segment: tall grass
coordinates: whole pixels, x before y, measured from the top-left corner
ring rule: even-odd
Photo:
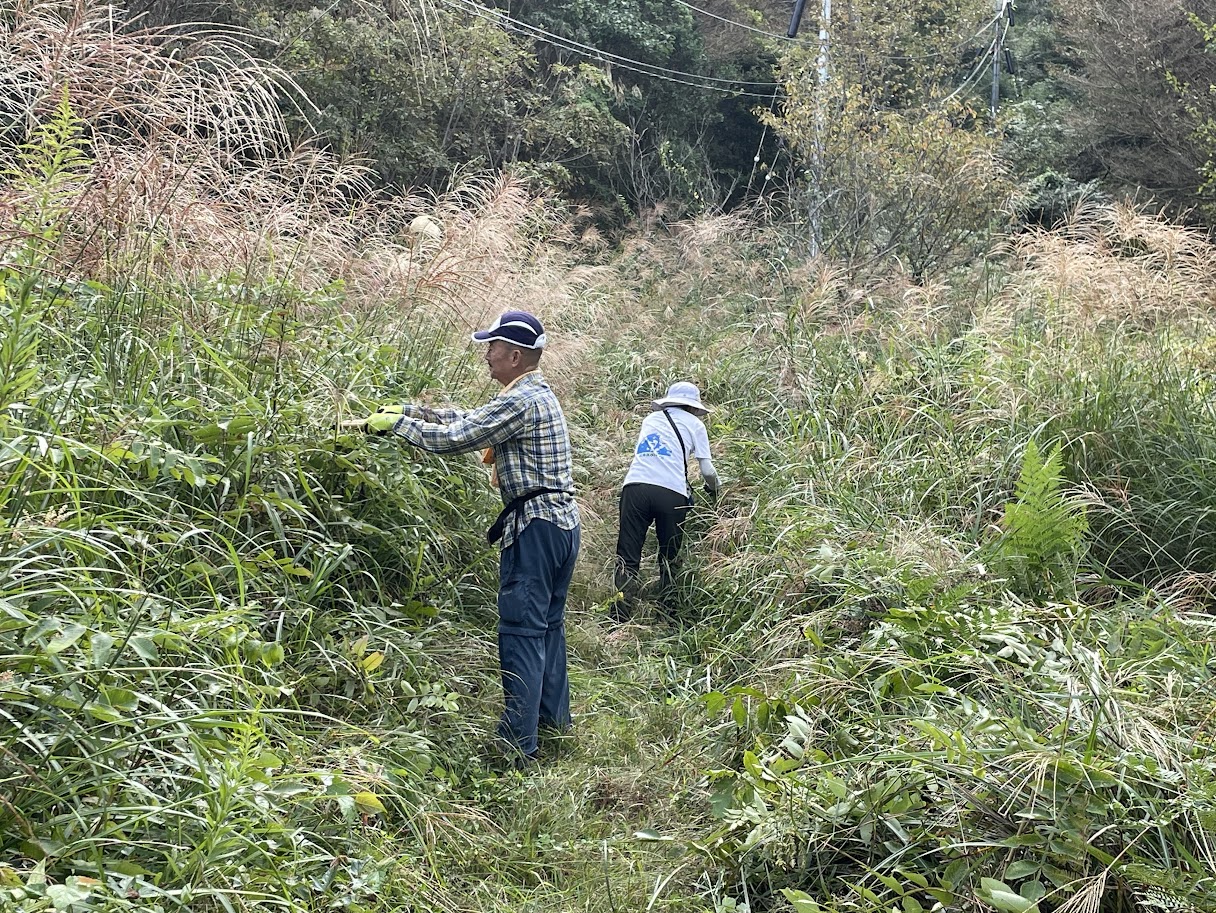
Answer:
[[[7,98],[20,109],[2,148],[0,302],[8,327],[0,359],[0,899],[18,909],[736,910],[1132,910],[1169,897],[1212,910],[1211,627],[1211,249],[1206,240],[1131,209],[1090,210],[1061,231],[1023,235],[973,270],[927,279],[791,260],[789,239],[745,213],[640,229],[618,252],[606,253],[578,219],[506,177],[472,176],[442,195],[370,200],[355,170],[285,141],[271,92],[278,78],[223,35],[117,29],[106,6],[30,2],[5,9]],[[496,505],[476,468],[339,433],[337,422],[385,400],[483,397],[488,389],[461,343],[472,326],[509,301],[536,309],[556,330],[545,364],[567,403],[588,535],[569,625],[579,732],[533,774],[493,776],[485,765],[498,690],[493,653],[493,559],[477,532]],[[616,491],[648,401],[676,379],[694,379],[717,410],[709,427],[725,497],[693,513],[682,603],[675,618],[606,630]]]
[[[621,303],[660,320],[606,341],[598,395],[622,440],[652,397],[677,376],[695,379],[718,406],[709,429],[727,495],[695,517],[680,635],[703,680],[686,695],[709,710],[697,742],[723,760],[706,774],[718,823],[679,840],[730,875],[717,887],[718,908],[826,910],[923,909],[1130,909],[1168,895],[1203,910],[1216,908],[1210,880],[1212,837],[1207,616],[1187,612],[1210,598],[1208,449],[1213,436],[1205,366],[1211,338],[1211,248],[1204,239],[1128,209],[1085,213],[1061,232],[1024,237],[994,283],[980,275],[921,286],[895,271],[866,277],[831,270],[787,272],[763,235],[715,236],[700,257],[684,249],[691,232],[634,251],[661,280]],[[604,486],[602,511],[611,516],[612,487]]]
[[[508,179],[470,179],[446,195],[375,206],[350,168],[286,144],[272,88],[276,78],[223,35],[122,30],[106,5],[33,3],[5,11],[8,98],[19,102],[1,194],[0,304],[10,325],[0,357],[0,495],[4,499],[0,542],[0,891],[18,909],[144,907],[199,909],[356,907],[375,902],[394,909],[456,909],[463,902],[425,860],[439,846],[457,846],[484,816],[444,785],[479,770],[494,700],[492,646],[455,628],[488,629],[494,568],[474,517],[493,513],[493,496],[471,464],[436,461],[337,432],[339,420],[395,398],[480,393],[464,353],[445,354],[502,299],[560,269],[562,218]]]

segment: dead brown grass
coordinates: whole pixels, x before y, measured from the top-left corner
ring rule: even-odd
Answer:
[[[1067,225],[1052,231],[1034,229],[1016,237],[1007,245],[1016,267],[999,307],[989,316],[999,320],[1031,305],[1065,329],[1127,323],[1145,326],[1210,316],[1216,308],[1216,249],[1201,232],[1171,222],[1154,213],[1123,204],[1080,207]]]
[[[445,192],[386,198],[370,193],[364,167],[290,140],[278,106],[283,89],[298,92],[281,72],[250,56],[240,34],[194,29],[138,29],[124,23],[118,7],[86,0],[16,0],[0,21],[0,98],[27,142],[52,120],[66,98],[85,161],[54,176],[55,193],[63,207],[54,250],[47,257],[63,273],[115,284],[135,278],[143,284],[183,287],[218,278],[244,288],[271,286],[307,293],[341,280],[348,308],[386,317],[390,327],[424,319],[448,327],[455,341],[505,307],[528,307],[561,329],[549,363],[558,374],[571,374],[579,357],[578,330],[590,327],[594,270],[572,266],[579,243],[570,216],[507,176],[463,175]],[[10,245],[27,242],[17,226],[37,219],[47,191],[47,178],[12,141],[0,150],[12,178],[0,187],[0,238]]]

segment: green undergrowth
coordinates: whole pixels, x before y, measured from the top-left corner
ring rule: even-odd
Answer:
[[[697,511],[680,624],[697,632],[684,701],[702,705],[701,744],[717,762],[703,772],[712,823],[670,834],[721,878],[715,910],[1127,910],[1176,905],[1215,910],[1211,704],[1211,449],[1216,430],[1209,394],[1211,321],[1207,315],[1097,323],[1080,319],[1067,287],[1060,298],[1023,300],[1026,272],[1006,272],[1003,290],[977,295],[966,282],[922,298],[884,284],[851,288],[838,276],[763,297],[739,293],[756,261],[740,258],[718,274],[647,289],[669,332],[659,337],[646,323],[603,344],[603,390],[588,381],[581,392],[610,404],[610,420],[629,414],[615,440],[624,453],[647,401],[677,377],[694,378],[713,405],[709,432],[726,486],[720,504]]]
[[[496,288],[485,251],[509,219],[467,218],[468,249],[393,247],[408,290],[386,303],[357,284],[274,260],[272,245],[243,272],[157,271],[158,241],[136,275],[65,260],[87,155],[66,111],[9,180],[16,222],[0,263],[0,305],[8,326],[0,361],[0,907],[18,910],[685,911],[1134,911],[1172,904],[1214,910],[1216,776],[1211,759],[1213,503],[1212,320],[1204,308],[1210,248],[1168,226],[1098,222],[1105,257],[1079,283],[1049,272],[1049,242],[922,286],[895,271],[869,277],[799,265],[780,233],[736,216],[671,227],[558,284],[558,245],[531,238],[531,261],[510,264],[513,287],[560,291],[551,375],[568,405],[587,527],[569,620],[576,734],[544,741],[542,765],[504,772],[490,741],[501,693],[495,656],[495,557],[481,537],[497,501],[474,458],[438,460],[342,426],[384,401],[484,398],[475,355],[453,344]],[[645,603],[634,624],[607,625],[617,489],[648,402],[676,379],[694,379],[715,409],[708,426],[724,497],[694,510],[679,602],[673,610]]]
[[[421,868],[411,874],[358,852],[382,815],[408,824],[428,791],[417,788],[436,766],[435,734],[454,727],[466,682],[443,661],[455,612],[485,606],[493,568],[467,515],[486,501],[469,467],[419,461],[393,445],[364,443],[334,429],[341,412],[325,400],[325,387],[359,390],[359,377],[384,376],[412,357],[406,350],[372,347],[326,299],[300,302],[301,315],[212,298],[206,337],[173,316],[168,302],[140,295],[137,314],[123,293],[99,286],[48,285],[8,268],[5,301],[32,338],[0,388],[7,411],[0,463],[4,501],[2,605],[5,802],[0,804],[0,825],[8,849],[37,866],[14,891],[63,899],[67,872],[131,902],[198,908],[263,897],[291,905],[338,893],[354,903],[390,882],[423,899],[434,879]],[[150,302],[162,308],[161,320],[146,319]]]

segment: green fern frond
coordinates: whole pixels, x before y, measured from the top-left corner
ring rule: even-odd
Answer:
[[[27,202],[18,216],[18,222],[28,238],[26,260],[35,262],[57,242],[77,188],[87,177],[90,161],[84,123],[75,115],[65,86],[62,98],[49,120],[35,128],[27,142],[22,145],[17,160],[8,175],[13,184],[23,191]]]
[[[1137,895],[1138,904],[1146,910],[1158,910],[1182,913],[1186,911],[1216,911],[1216,879],[1209,875],[1188,874],[1180,869],[1168,869],[1139,863],[1130,863],[1119,867],[1119,873]]]
[[[39,356],[42,320],[46,307],[47,266],[67,222],[78,187],[88,177],[89,161],[83,123],[74,113],[66,87],[51,119],[37,127],[20,149],[16,162],[5,175],[17,192],[16,223],[23,238],[13,260],[0,267],[0,315],[8,329],[0,343],[0,408],[22,401],[37,384],[40,373]]]
[[[1014,492],[1016,500],[1006,504],[1002,526],[1003,532],[997,551],[1011,580],[1026,595],[1035,597],[1058,591],[1065,577],[1070,587],[1075,578],[1076,566],[1085,542],[1088,526],[1082,505],[1067,492],[1063,475],[1063,459],[1059,446],[1054,446],[1045,460],[1033,439],[1028,443]]]

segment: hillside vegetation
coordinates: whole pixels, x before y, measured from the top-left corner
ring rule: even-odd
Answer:
[[[688,913],[1216,910],[1216,622],[1216,252],[1206,234],[1142,206],[1094,200],[1052,227],[930,229],[926,245],[892,244],[882,212],[855,238],[855,258],[805,256],[804,236],[765,204],[688,218],[639,220],[620,244],[606,242],[593,216],[519,175],[469,170],[440,191],[386,196],[357,167],[292,141],[277,100],[285,73],[247,60],[226,33],[115,30],[105,16],[62,17],[56,3],[5,9],[12,129],[3,135],[0,202],[0,656],[0,909],[19,911],[684,911]],[[441,460],[344,430],[341,422],[402,399],[478,403],[494,392],[466,334],[510,302],[539,312],[555,340],[544,361],[570,422],[586,533],[568,621],[576,728],[528,772],[496,771],[490,737],[501,701],[495,647],[496,557],[481,537],[498,504],[475,458]],[[697,508],[675,615],[648,604],[628,626],[608,623],[617,488],[648,401],[675,379],[693,378],[716,409],[708,430],[725,486],[717,506]],[[881,191],[896,199],[939,163],[964,170],[994,154],[934,118],[915,137],[891,117],[885,139],[841,153],[840,174],[864,174],[898,140],[928,156]],[[942,215],[950,184],[938,180],[921,213]]]

